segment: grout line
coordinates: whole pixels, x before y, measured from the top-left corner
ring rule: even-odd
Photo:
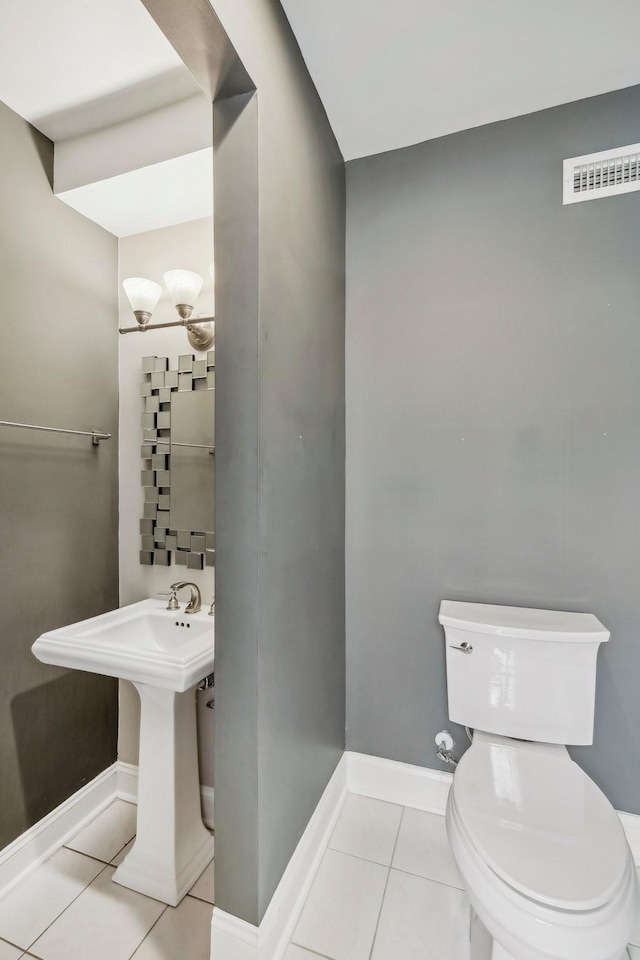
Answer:
[[[54,925],[80,896],[87,891],[89,887],[100,878],[107,868],[116,869],[112,862],[103,860],[100,858],[76,849],[65,844],[59,849],[65,849],[79,856],[86,858],[102,865],[102,869],[98,873],[89,883],[85,884],[82,888],[38,935],[27,947],[22,946],[0,938],[0,943],[4,942],[20,951],[22,956],[33,958],[33,960],[43,960],[37,954],[27,952],[32,950],[39,940]],[[169,907],[165,906],[155,922],[134,950],[134,954]],[[69,841],[71,842],[91,824],[95,822],[104,812],[103,810]],[[118,851],[113,857],[118,855],[130,841],[129,839]],[[109,808],[114,804],[110,804],[105,810]],[[51,858],[59,851],[55,851]]]
[[[60,849],[64,849],[76,854],[86,857],[96,862],[101,863],[106,866],[110,865],[110,862],[92,854],[89,854],[69,846],[66,844]]]
[[[197,901],[205,903],[212,907],[216,904],[202,896],[199,896],[188,891],[185,898],[188,897]]]
[[[375,926],[371,946],[369,953],[369,960],[371,960],[377,937],[380,919],[385,899],[393,862],[399,838],[401,828],[406,808],[403,807],[399,822],[394,845],[388,870],[385,885]]]
[[[408,876],[415,877],[438,885],[445,886],[450,889],[459,891],[460,893],[464,893],[465,891],[463,887],[459,887],[445,881],[438,880],[400,868],[392,867],[394,871],[402,873]]]
[[[316,951],[302,945],[303,944],[294,943],[294,941],[290,941],[290,945],[296,946],[314,956],[320,957],[324,960],[335,960],[335,958],[330,957],[327,955],[319,953]]]
[[[20,946],[10,941],[3,937],[4,938],[0,938],[0,945],[3,943],[23,952],[27,949]]]
[[[113,866],[117,868],[117,866],[114,861],[122,852],[131,841],[136,839],[137,834],[134,834],[114,855],[108,863],[108,864]]]
[[[137,952],[147,939],[160,920],[166,913],[169,908],[166,904],[164,908],[161,912],[157,919],[152,925],[151,927],[143,937],[141,941],[138,943],[133,951],[126,960],[130,960],[134,957]],[[176,908],[170,908],[173,909],[178,909]]]
[[[369,955],[370,960],[375,942],[377,930],[386,892],[391,870],[391,866],[395,853],[398,841],[403,818],[406,808],[398,803],[393,806],[401,806],[401,815],[399,820],[391,856],[389,863],[387,864],[365,858],[352,853],[348,853],[342,850],[331,847],[330,842],[325,851],[330,850],[363,862],[370,863],[384,868],[387,872],[387,876],[378,914],[376,921],[374,935]],[[327,960],[333,960],[333,958],[328,957],[313,950],[301,943],[296,942],[292,937],[290,943]]]
[[[92,881],[84,886],[79,892],[64,908],[44,930],[43,929],[36,939],[29,944],[29,946],[22,949],[31,950],[37,942],[61,917],[69,908],[104,872],[107,868],[106,864],[100,872],[94,877]]]
[[[347,856],[360,861],[368,863],[388,869],[390,869],[391,865],[390,863],[381,863],[380,861],[374,860],[346,851],[330,847],[325,849],[339,853],[344,856]]]

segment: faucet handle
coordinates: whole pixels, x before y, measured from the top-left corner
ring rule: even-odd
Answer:
[[[194,614],[199,612],[201,608],[201,595],[199,587],[196,583],[188,581],[177,581],[170,585],[169,589],[175,593],[185,587],[189,587],[191,595],[190,599],[187,603],[184,610],[184,614]],[[177,607],[170,607],[167,609],[176,609]]]
[[[209,616],[215,616],[215,596],[214,594],[208,613]]]
[[[171,611],[180,610],[179,604],[177,598],[177,593],[175,589],[171,588],[169,592],[165,591],[158,592],[158,597],[168,597],[169,601],[166,609]]]

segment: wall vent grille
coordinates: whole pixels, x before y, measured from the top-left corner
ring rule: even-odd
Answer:
[[[563,205],[640,190],[640,143],[629,146],[564,160],[563,165]]]

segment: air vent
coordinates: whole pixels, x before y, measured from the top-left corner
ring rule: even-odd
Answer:
[[[563,205],[640,190],[640,143],[629,146],[564,160],[563,165]]]

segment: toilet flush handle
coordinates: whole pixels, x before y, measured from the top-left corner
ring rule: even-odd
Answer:
[[[473,649],[472,645],[464,640],[460,645],[450,645],[450,648],[453,649],[458,650],[466,654],[472,653]]]

